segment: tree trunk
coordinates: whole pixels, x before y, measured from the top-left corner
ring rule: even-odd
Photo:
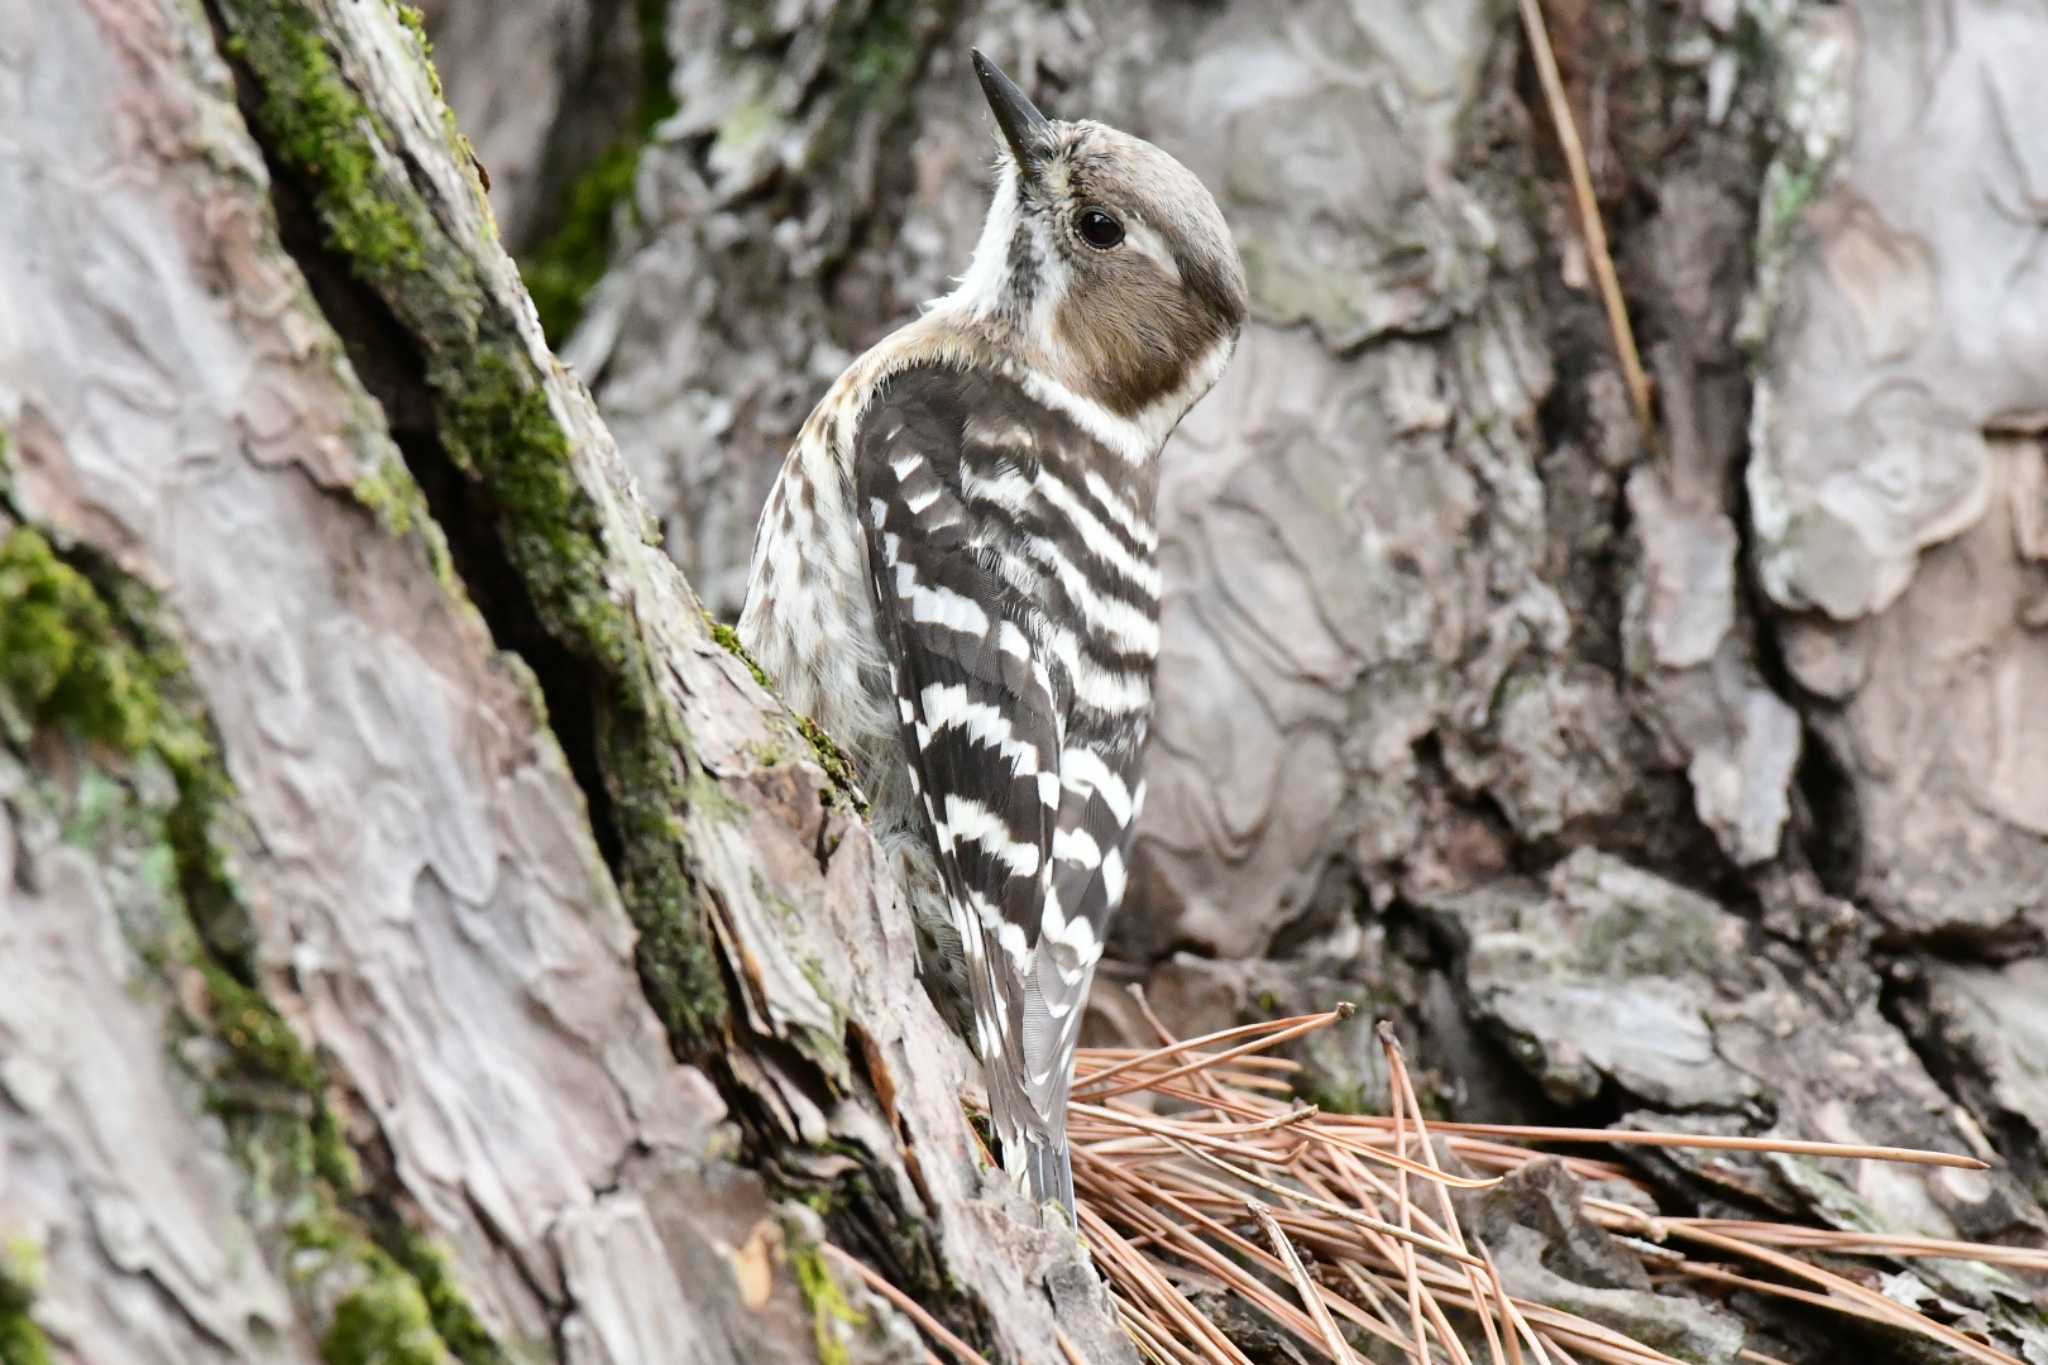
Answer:
[[[1377,1103],[1371,1019],[1396,1018],[1437,1104],[1461,1119],[1642,1124],[1976,1151],[1987,1176],[1769,1158],[1665,1155],[1644,1168],[1691,1207],[2040,1245],[2048,1231],[2048,651],[2040,602],[2048,553],[2048,280],[2038,262],[2048,18],[1984,0],[1929,7],[1874,0],[1551,0],[1543,6],[1658,406],[1653,431],[1637,422],[1526,35],[1509,0],[1430,3],[617,0],[437,0],[428,13],[461,132],[405,13],[367,0],[0,3],[0,1130],[0,1360],[922,1360],[915,1332],[819,1249],[826,1238],[864,1258],[997,1359],[1132,1360],[1071,1237],[1030,1227],[960,1123],[961,1056],[914,986],[910,935],[826,739],[781,712],[708,620],[737,608],[754,517],[792,431],[838,367],[962,269],[983,205],[988,132],[965,49],[986,46],[1056,115],[1098,117],[1160,141],[1217,189],[1250,268],[1257,317],[1233,367],[1166,452],[1167,647],[1143,843],[1111,970],[1184,1032],[1351,998],[1365,1008],[1305,1055],[1324,1104]],[[2028,1358],[2048,1361],[2040,1286],[1933,1261],[1887,1283]],[[1729,1341],[1789,1362],[1838,1360],[1836,1329],[1738,1294]],[[1133,1010],[1105,978],[1093,1036],[1127,1036]]]
[[[668,14],[678,115],[660,126],[612,223],[615,251],[564,350],[590,382],[672,550],[715,613],[737,608],[753,519],[793,428],[827,377],[961,268],[980,220],[988,136],[964,50],[990,48],[1054,114],[1098,117],[1161,141],[1217,189],[1251,271],[1256,322],[1217,392],[1194,412],[1166,453],[1167,646],[1145,824],[1116,964],[1183,1033],[1349,997],[1369,1003],[1353,1036],[1312,1054],[1324,1102],[1377,1101],[1369,1017],[1396,1016],[1460,1118],[1641,1123],[1944,1147],[1993,1159],[1989,1179],[1759,1160],[1652,1164],[1680,1202],[2039,1245],[2048,1229],[2048,783],[2048,647],[2041,632],[2048,394],[2036,68],[2048,51],[2048,21],[2003,6],[1551,0],[1542,7],[1657,407],[1652,430],[1638,422],[1520,10],[1515,4],[926,4],[847,0],[777,8],[676,0]],[[2048,1353],[2038,1311],[1950,1281],[1929,1289]],[[1829,1359],[1839,1343],[1788,1325],[1751,1346],[1790,1359]],[[1096,1037],[1125,1033],[1131,1011],[1100,991]]]
[[[6,103],[0,123],[0,420],[8,440],[0,538],[0,672],[4,701],[0,1052],[7,1355],[93,1362],[326,1358],[330,1361],[921,1359],[914,1334],[820,1253],[824,1229],[1005,1357],[1054,1359],[1054,1321],[1093,1358],[1128,1358],[1070,1236],[1019,1228],[983,1198],[953,1050],[914,986],[912,941],[825,741],[808,739],[721,644],[648,524],[585,391],[551,359],[422,48],[394,7],[346,0],[99,1],[0,8]]]

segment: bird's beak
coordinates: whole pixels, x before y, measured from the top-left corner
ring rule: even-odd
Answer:
[[[977,49],[972,54],[974,68],[988,102],[1017,163],[1020,172],[1027,180],[1033,177],[1039,163],[1050,149],[1052,141],[1051,124],[1001,69]]]

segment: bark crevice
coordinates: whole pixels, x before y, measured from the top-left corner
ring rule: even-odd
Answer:
[[[612,829],[602,852],[637,929],[640,979],[677,1055],[701,1068],[721,1096],[743,1142],[733,1156],[766,1177],[766,1194],[822,1211],[837,1240],[868,1253],[910,1291],[975,1340],[1044,1335],[1050,1322],[1044,1303],[1019,1311],[1010,1288],[988,1284],[991,1248],[1009,1232],[979,1225],[942,1190],[939,1207],[919,1207],[895,1148],[910,1140],[874,1116],[873,1095],[904,1093],[863,1056],[848,1056],[846,1012],[875,992],[878,923],[860,922],[850,944],[813,944],[835,919],[865,921],[867,900],[888,895],[872,846],[846,838],[853,816],[829,778],[802,759],[808,735],[737,679],[675,568],[658,551],[587,400],[536,347],[509,265],[449,196],[464,190],[424,143],[396,156],[388,126],[417,113],[405,88],[357,83],[360,56],[314,5],[310,12],[274,0],[211,0],[246,112],[276,181],[276,212],[296,221],[287,243],[325,309],[360,355],[365,385],[384,408],[405,465],[389,472],[418,526],[446,546],[447,581],[478,606],[498,648],[522,659],[535,679],[559,748],[584,787],[589,816]],[[918,1094],[910,1132],[936,1124],[958,1127],[954,1094]],[[888,1067],[904,1070],[902,1031],[925,1023],[890,1019]],[[1001,1328],[980,1294],[1012,1294]],[[932,1223],[964,1242],[941,1253]]]
[[[616,883],[624,880],[623,842],[603,770],[597,723],[611,702],[604,671],[578,656],[543,624],[541,605],[505,547],[505,511],[488,482],[463,469],[443,441],[443,400],[427,377],[432,358],[379,292],[360,279],[350,259],[330,242],[301,174],[279,157],[273,138],[256,138],[270,174],[270,198],[283,246],[298,267],[368,392],[383,411],[390,435],[445,543],[453,571],[468,599],[480,612],[496,646],[522,663],[544,700],[544,714],[583,795],[595,838]],[[231,59],[238,105],[252,130],[264,128],[256,76],[245,61]],[[206,5],[218,40],[231,52],[229,30],[216,2]],[[431,183],[408,148],[404,160],[417,186]]]

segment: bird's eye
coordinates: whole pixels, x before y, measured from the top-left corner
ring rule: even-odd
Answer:
[[[1099,250],[1110,250],[1124,241],[1125,233],[1123,225],[1111,214],[1098,208],[1088,208],[1079,213],[1076,224],[1079,234],[1088,245]]]

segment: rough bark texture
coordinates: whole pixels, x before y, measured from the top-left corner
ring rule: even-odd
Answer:
[[[1991,0],[1555,0],[1545,5],[1660,406],[1653,440],[1633,422],[1512,3],[733,0],[437,0],[428,13],[460,125],[491,172],[495,220],[403,16],[369,0],[90,0],[0,6],[0,1028],[0,1358],[79,1360],[918,1360],[914,1335],[816,1251],[829,1233],[1007,1360],[1056,1361],[1055,1319],[1090,1362],[1129,1359],[1069,1239],[1011,1222],[959,1123],[960,1057],[914,987],[906,925],[823,743],[782,714],[704,620],[737,608],[755,513],[792,431],[837,369],[962,267],[984,203],[989,131],[964,55],[984,45],[1055,113],[1099,116],[1162,142],[1217,188],[1251,270],[1257,319],[1232,370],[1167,451],[1167,655],[1141,862],[1115,968],[1184,1030],[1349,997],[1365,1008],[1308,1053],[1319,1100],[1375,1104],[1371,1017],[1396,1017],[1445,1109],[1471,1119],[1640,1123],[1976,1150],[1988,1176],[1773,1159],[1661,1157],[1644,1168],[1692,1206],[2036,1244],[2048,1234],[2048,589],[2046,16]],[[1649,1292],[1540,1170],[1474,1208],[1512,1283],[1703,1359],[1839,1360],[1839,1331],[1741,1296],[1715,1306]],[[1925,1262],[1886,1285],[2048,1363],[2041,1285]],[[570,368],[550,356],[498,233],[526,258]],[[1096,1032],[1127,1032],[1133,1009],[1105,987]]]
[[[9,437],[0,542],[6,1001],[0,1016],[7,1331],[63,1360],[766,1360],[920,1358],[906,1326],[822,1259],[825,1227],[1007,1358],[1051,1359],[1055,1316],[1092,1357],[1126,1356],[1069,1235],[1020,1229],[982,1191],[953,1051],[913,985],[911,940],[850,800],[711,627],[649,529],[587,395],[550,357],[413,31],[385,4],[107,0],[0,10],[5,125],[0,155],[0,422]]]
[[[1485,1118],[1627,1120],[1969,1148],[1998,1158],[1988,1180],[1745,1162],[1656,1167],[1684,1199],[2000,1239],[2041,1240],[2047,840],[2041,635],[2044,457],[2038,80],[2048,21],[1998,4],[1554,3],[1545,6],[1659,405],[1654,440],[1635,424],[1512,4],[1115,5],[816,3],[775,7],[678,0],[669,16],[680,114],[645,151],[614,259],[565,351],[590,382],[672,550],[716,613],[737,606],[754,515],[793,427],[830,374],[960,268],[981,213],[989,135],[963,61],[969,42],[991,49],[1055,112],[1102,117],[1161,141],[1218,188],[1252,274],[1257,322],[1231,371],[1168,451],[1168,650],[1137,892],[1118,934],[1124,972],[1187,1029],[1352,995],[1406,1022],[1454,1111]],[[1325,1100],[1371,1100],[1376,1080],[1366,1033],[1320,1047]],[[1940,1284],[2036,1353],[2048,1350],[2035,1308]],[[1794,1324],[1772,1339],[1788,1355],[1827,1358]],[[1111,996],[1099,1031],[1130,1022]]]

